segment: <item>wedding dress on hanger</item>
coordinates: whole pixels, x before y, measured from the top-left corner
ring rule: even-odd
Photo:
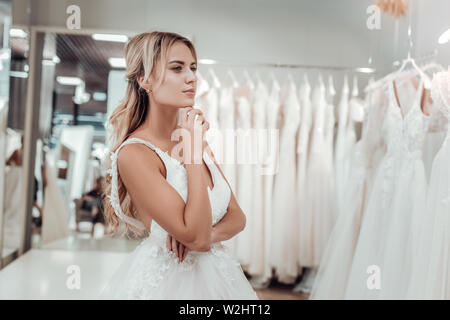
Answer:
[[[246,217],[246,226],[244,230],[236,236],[237,256],[238,260],[246,271],[250,262],[253,237],[253,232],[254,214],[252,197],[253,191],[252,179],[253,177],[253,161],[254,153],[252,149],[251,122],[252,117],[251,110],[252,91],[248,88],[243,86],[239,88],[240,93],[237,98],[236,118],[236,163],[237,185],[236,198]]]
[[[345,163],[348,159],[349,154],[347,148],[347,125],[349,117],[349,89],[347,76],[345,76],[340,99],[338,106],[338,112],[337,116],[338,120],[334,158],[335,178],[336,202],[339,209],[342,205],[345,190],[344,186],[346,181],[345,170]]]
[[[312,217],[308,212],[307,203],[308,199],[307,195],[308,189],[307,173],[310,139],[310,135],[312,124],[312,115],[310,95],[311,95],[311,87],[305,74],[304,81],[299,91],[301,113],[300,120],[301,118],[299,133],[297,148],[297,188],[298,192],[297,201],[298,223],[299,250],[298,255],[298,266],[310,266],[312,260],[310,257],[309,259],[312,245],[311,240],[311,235]]]
[[[153,220],[149,236],[142,241],[118,269],[102,292],[100,298],[105,299],[173,299],[178,300],[193,299],[197,300],[216,299],[259,299],[246,278],[238,262],[221,242],[214,243],[208,252],[189,251],[184,261],[180,263],[175,254],[166,247],[167,232]],[[134,143],[141,143],[154,151],[162,160],[167,170],[167,181],[178,193],[186,203],[188,193],[187,178],[184,166],[178,161],[149,142],[138,138],[129,138],[111,155],[112,165],[110,172],[112,179],[112,189],[110,199],[112,206],[119,217],[124,217],[119,200],[117,181],[118,174],[117,167],[117,161],[118,153],[123,146]],[[214,183],[213,189],[207,188],[212,211],[212,221],[213,225],[217,224],[226,214],[231,194],[230,188],[211,158],[205,151],[203,158],[211,173]],[[138,220],[125,216],[139,226],[143,227],[142,223]]]
[[[346,287],[359,234],[363,213],[372,183],[373,167],[377,166],[377,150],[382,148],[381,139],[379,134],[383,112],[384,96],[380,90],[368,91],[365,102],[366,109],[361,140],[357,142],[351,153],[351,169],[346,188],[345,197],[340,210],[342,214],[338,215],[336,223],[330,236],[320,264],[310,297],[311,300],[334,299],[344,299]]]
[[[423,90],[423,81],[421,78],[414,100],[407,111],[397,100],[399,95],[395,93],[394,80],[388,82],[389,103],[383,128],[387,147],[387,152],[378,169],[369,202],[363,215],[363,221],[355,253],[347,287],[346,298],[353,299],[401,299],[405,297],[412,265],[412,255],[415,250],[411,232],[418,218],[425,211],[426,181],[425,172],[422,157],[422,150],[427,124],[426,118],[421,109],[421,105]],[[372,289],[369,282],[374,279],[368,273],[378,269],[382,274],[378,281],[374,283],[378,289]]]
[[[279,161],[279,170],[275,177],[275,181],[273,198],[272,235],[272,243],[271,256],[278,280],[283,283],[294,283],[298,275],[297,256],[298,250],[297,209],[295,201],[292,200],[297,197],[295,168],[296,166],[296,137],[300,119],[300,108],[297,96],[297,90],[295,84],[292,79],[289,79],[286,96],[282,106],[282,127],[280,140]]]
[[[265,261],[265,257],[268,253],[269,246],[265,246],[265,224],[271,222],[265,220],[266,214],[264,204],[264,157],[267,143],[266,108],[269,93],[266,86],[258,76],[258,78],[255,89],[255,100],[252,107],[253,121],[253,128],[255,132],[253,143],[256,148],[254,150],[256,158],[253,174],[252,193],[251,197],[253,205],[254,218],[252,228],[253,230],[251,242],[250,264],[248,268],[248,272],[252,277],[252,281],[256,276],[260,277],[258,282],[265,282],[271,274],[270,269],[270,265],[266,265]]]
[[[422,214],[422,218],[416,225],[413,231],[418,240],[418,249],[414,256],[413,265],[413,271],[410,278],[408,298],[419,299],[450,299],[450,280],[449,276],[450,264],[450,165],[450,69],[445,72],[439,72],[433,76],[431,91],[433,105],[447,122],[446,134],[445,139],[433,162],[427,198],[427,208]]]

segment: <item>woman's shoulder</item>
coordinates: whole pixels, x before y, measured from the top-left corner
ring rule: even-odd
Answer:
[[[130,170],[134,171],[139,170],[157,170],[161,171],[162,167],[162,161],[157,153],[155,149],[153,149],[148,145],[135,139],[134,138],[135,142],[131,143],[127,143],[123,145],[118,151],[117,158],[117,162],[119,171]]]

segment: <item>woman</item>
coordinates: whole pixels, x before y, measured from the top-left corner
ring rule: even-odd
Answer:
[[[209,126],[201,111],[193,108],[197,80],[196,76],[197,58],[195,49],[189,40],[177,34],[163,32],[141,33],[130,40],[125,49],[128,85],[125,100],[110,116],[111,137],[115,143],[112,149],[110,175],[106,192],[109,200],[105,202],[105,218],[115,234],[120,221],[124,222],[125,229],[135,234],[150,233],[140,244],[116,273],[103,293],[103,297],[126,299],[258,299],[239,264],[220,242],[233,237],[244,229],[246,218],[203,137]],[[178,134],[182,136],[182,155],[180,158],[180,143],[172,138]],[[199,136],[202,143],[197,143]]]

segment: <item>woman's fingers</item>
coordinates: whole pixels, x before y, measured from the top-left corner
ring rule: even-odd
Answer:
[[[187,254],[189,249],[185,246],[184,245],[184,249],[182,259],[181,261],[185,261],[184,260]]]
[[[182,258],[184,253],[185,247],[182,243],[179,243],[179,262],[182,262]]]
[[[178,258],[178,251],[177,244],[177,240],[172,237],[172,249],[175,253]]]
[[[169,251],[173,250],[171,248],[171,237],[172,236],[168,235],[166,241],[166,246]]]

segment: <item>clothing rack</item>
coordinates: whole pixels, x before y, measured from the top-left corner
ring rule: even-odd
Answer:
[[[278,68],[301,69],[313,69],[322,70],[339,71],[343,71],[359,73],[375,73],[376,69],[369,67],[353,67],[335,66],[317,65],[295,64],[268,63],[253,63],[255,62],[247,63],[233,63],[225,61],[221,61],[212,59],[199,59],[198,62],[199,64],[208,65],[222,65],[232,67],[259,67]]]

